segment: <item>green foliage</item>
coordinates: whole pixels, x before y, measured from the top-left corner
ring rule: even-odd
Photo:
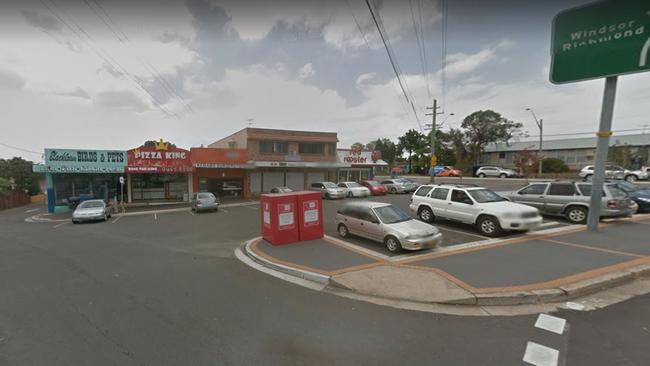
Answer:
[[[365,145],[360,142],[356,142],[351,145],[352,150],[353,149],[364,149],[365,147]]]
[[[1,177],[8,181],[12,178],[16,185],[16,189],[24,190],[28,190],[28,193],[32,195],[38,194],[40,190],[39,184],[40,174],[34,173],[32,169],[33,162],[17,157],[10,159],[0,159],[0,177]]]
[[[506,142],[510,140],[514,135],[520,131],[522,123],[512,121],[505,118],[500,114],[491,110],[473,112],[463,120],[461,127],[464,131],[465,139],[474,162],[478,162],[479,155],[489,143]]]
[[[7,191],[9,190],[9,183],[8,179],[1,177],[0,178],[0,194],[2,194]]]
[[[400,155],[404,151],[406,151],[408,155],[408,171],[411,172],[413,171],[412,163],[413,161],[413,155],[418,153],[418,151],[422,151],[426,146],[426,136],[419,132],[413,129],[409,129],[404,135],[399,137],[398,140],[397,150]]]
[[[569,167],[561,159],[553,158],[544,158],[542,161],[542,173],[560,173],[569,172]]]
[[[631,146],[627,145],[621,145],[619,146],[613,146],[608,149],[608,162],[613,164],[622,166],[627,167],[635,156],[635,151]]]

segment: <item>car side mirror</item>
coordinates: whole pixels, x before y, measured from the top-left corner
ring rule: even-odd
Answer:
[[[470,200],[465,200],[462,202],[469,205],[473,205],[473,202]]]

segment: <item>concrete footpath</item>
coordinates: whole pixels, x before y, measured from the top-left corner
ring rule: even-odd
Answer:
[[[413,253],[391,258],[375,255],[372,251],[332,237],[294,244],[275,246],[258,237],[248,242],[241,248],[244,254],[262,266],[298,278],[318,283],[328,289],[384,299],[431,304],[478,305],[518,305],[562,302],[626,283],[650,274],[650,215],[638,215],[632,218],[602,223],[600,233],[591,233],[581,225],[535,233],[512,239],[490,240],[456,249],[443,248],[421,253]]]

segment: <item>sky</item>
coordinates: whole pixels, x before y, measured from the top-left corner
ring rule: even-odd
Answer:
[[[528,107],[544,120],[545,136],[597,130],[604,83],[603,79],[560,85],[549,83],[551,23],[558,11],[587,2],[578,0],[536,0],[449,1],[445,18],[441,0],[372,0],[388,38],[417,117],[405,99],[364,0],[236,1],[189,0],[185,1],[29,0],[0,2],[0,158],[19,156],[39,162],[43,148],[131,149],[148,140],[162,138],[184,148],[209,144],[247,126],[337,132],[341,148],[382,138],[397,139],[402,133],[430,122],[426,109],[435,97],[442,108],[443,129],[459,126],[463,118],[477,110],[493,109],[507,118],[521,123],[532,139],[539,132]],[[650,123],[650,73],[624,76],[619,79],[613,129],[638,129]],[[446,54],[443,50],[443,22],[447,18]]]

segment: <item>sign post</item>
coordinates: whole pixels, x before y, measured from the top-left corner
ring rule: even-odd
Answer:
[[[121,187],[121,193],[120,197],[121,203],[123,206],[124,200],[123,201],[124,187],[124,177],[120,175],[119,180]]]
[[[606,78],[601,111],[596,157],[592,185],[589,214],[587,222],[589,230],[597,231],[600,215],[602,195],[611,129],[618,75],[649,71],[650,67],[648,60],[650,49],[650,4],[644,0],[632,0],[624,1],[608,0],[593,3],[561,12],[554,18],[552,34],[550,81],[557,84],[600,78]]]

